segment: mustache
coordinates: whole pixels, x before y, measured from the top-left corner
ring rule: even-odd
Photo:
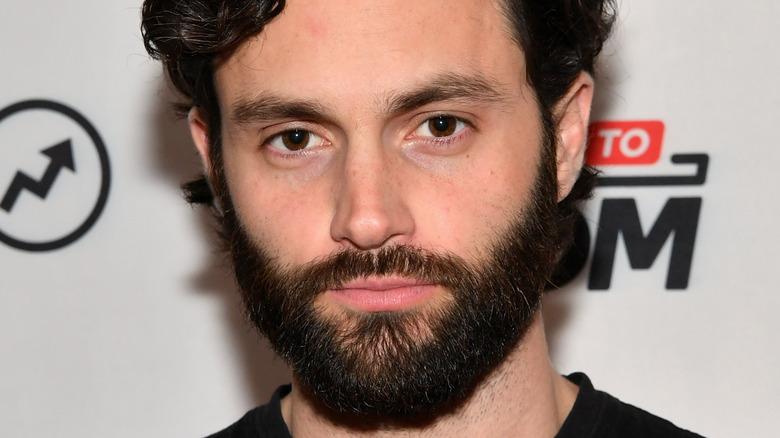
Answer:
[[[400,276],[424,282],[437,284],[445,287],[462,286],[466,277],[464,273],[473,271],[473,267],[461,257],[448,253],[441,254],[421,248],[408,245],[398,245],[382,248],[374,252],[360,251],[352,249],[346,249],[293,269],[282,269],[278,284],[295,285],[288,293],[294,296],[310,298],[329,289],[337,288],[348,282],[369,277]]]

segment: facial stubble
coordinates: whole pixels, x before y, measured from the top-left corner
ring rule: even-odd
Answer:
[[[401,245],[385,247],[375,252],[346,249],[302,266],[282,268],[263,246],[250,237],[236,215],[224,179],[215,188],[224,210],[221,217],[222,235],[229,250],[249,318],[268,339],[277,354],[289,363],[303,389],[330,410],[366,417],[403,420],[434,415],[466,398],[478,385],[517,345],[527,330],[539,305],[545,285],[558,258],[556,216],[557,189],[554,158],[554,134],[546,131],[541,147],[542,151],[533,189],[525,205],[519,207],[505,228],[486,238],[489,255],[486,260],[470,262],[454,254],[433,252],[420,247]],[[388,275],[404,277],[441,286],[451,299],[413,310],[371,313],[345,309],[340,312],[324,312],[317,307],[316,300],[322,293],[355,279]]]

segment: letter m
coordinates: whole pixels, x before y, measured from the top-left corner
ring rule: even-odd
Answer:
[[[622,233],[631,269],[650,269],[668,238],[674,233],[666,282],[666,289],[674,290],[687,289],[702,198],[669,198],[647,236],[643,233],[634,198],[627,199],[605,199],[602,204],[601,213],[588,285],[590,290],[606,290],[610,287],[618,238],[618,234]]]

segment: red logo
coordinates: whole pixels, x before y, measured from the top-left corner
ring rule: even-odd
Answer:
[[[586,162],[591,165],[599,166],[608,165],[647,165],[656,163],[660,157],[665,127],[663,121],[603,121],[592,123],[589,128],[588,149],[586,155]]]

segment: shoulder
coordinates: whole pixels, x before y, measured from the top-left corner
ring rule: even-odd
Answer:
[[[576,373],[566,377],[579,386],[579,393],[572,409],[556,438],[577,437],[624,437],[628,436],[638,438],[669,437],[692,438],[702,438],[698,435],[680,428],[668,421],[629,404],[625,403],[606,393],[594,389],[589,379],[583,373]]]
[[[285,385],[278,388],[271,398],[268,404],[263,405],[249,411],[239,420],[225,429],[206,438],[290,438],[290,434],[285,423],[281,413],[281,409],[280,400],[291,391],[290,385]]]

